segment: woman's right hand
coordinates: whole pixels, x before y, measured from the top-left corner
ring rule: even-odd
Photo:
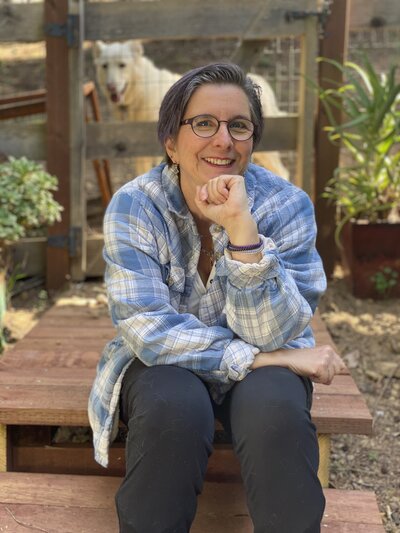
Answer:
[[[278,350],[270,353],[262,352],[256,356],[251,369],[254,369],[265,366],[281,366],[289,369],[299,375],[310,378],[313,382],[329,385],[332,381],[334,376],[340,373],[345,369],[345,365],[342,359],[330,345],[322,345],[311,348],[305,348],[285,350]]]

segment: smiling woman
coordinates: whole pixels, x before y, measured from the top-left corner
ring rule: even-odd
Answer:
[[[255,532],[318,533],[325,503],[318,476],[318,445],[310,414],[312,390],[311,379],[328,385],[344,365],[331,347],[315,347],[309,323],[325,284],[322,265],[315,248],[315,225],[312,203],[304,192],[263,168],[250,163],[252,153],[262,134],[263,122],[258,87],[234,64],[212,64],[189,71],[170,88],[161,104],[158,127],[159,138],[166,151],[166,162],[125,185],[115,194],[107,210],[104,223],[106,276],[110,309],[119,334],[105,348],[90,398],[89,416],[93,430],[97,461],[107,466],[109,445],[116,432],[120,418],[128,427],[126,476],[115,498],[122,532],[190,531],[212,446],[215,416],[230,433],[239,458]]]

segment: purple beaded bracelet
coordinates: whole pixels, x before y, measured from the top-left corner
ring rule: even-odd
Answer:
[[[263,243],[261,238],[257,244],[253,244],[240,246],[233,245],[230,241],[228,242],[227,249],[232,252],[244,252],[257,251],[262,247]]]

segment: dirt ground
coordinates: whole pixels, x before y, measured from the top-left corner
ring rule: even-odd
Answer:
[[[320,304],[320,312],[355,381],[365,397],[374,419],[374,433],[372,437],[353,435],[340,435],[333,438],[332,454],[331,485],[338,488],[373,490],[377,495],[380,508],[387,532],[395,533],[400,531],[400,339],[400,299],[390,299],[378,301],[357,299],[351,295],[344,280],[339,275],[329,285],[328,289]]]
[[[328,289],[320,304],[320,311],[340,352],[343,356],[358,386],[364,395],[374,419],[374,433],[372,437],[341,435],[333,437],[330,485],[337,488],[375,490],[387,533],[395,533],[400,531],[400,368],[400,299],[376,301],[355,299],[350,293],[339,271],[334,280],[329,283]],[[21,338],[36,322],[41,313],[52,303],[43,289],[37,288],[30,291],[24,291],[12,300],[13,306],[7,314],[6,323],[14,339]],[[63,297],[70,297],[82,304],[106,310],[105,285],[99,281],[73,284]]]

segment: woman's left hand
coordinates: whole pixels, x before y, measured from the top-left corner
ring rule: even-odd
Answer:
[[[249,209],[247,194],[243,176],[237,175],[222,175],[208,181],[205,185],[197,187],[195,199],[196,205],[203,216],[209,220],[224,227],[229,232],[238,229],[248,222],[251,217]]]

